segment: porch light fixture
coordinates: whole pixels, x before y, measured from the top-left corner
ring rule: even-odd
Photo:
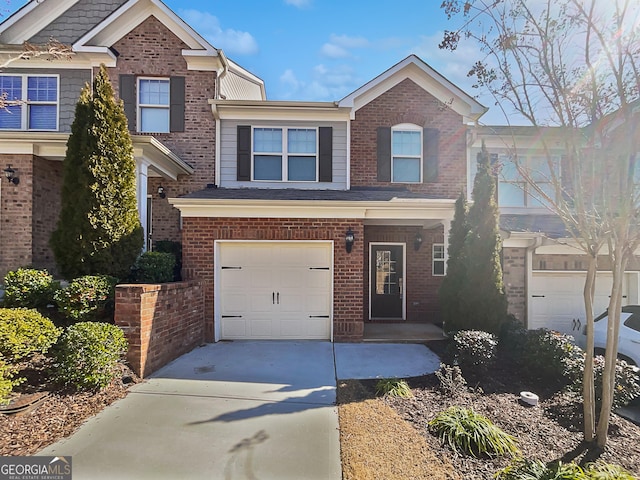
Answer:
[[[349,228],[345,236],[345,241],[346,249],[347,253],[351,253],[352,249],[355,239],[355,235],[353,231]]]
[[[414,242],[414,248],[417,252],[419,250],[423,242],[423,238],[420,232],[419,232],[415,235]]]
[[[18,185],[19,183],[19,177],[17,177],[16,172],[12,167],[11,169],[11,164],[8,164],[4,171],[3,171],[6,178],[8,179],[9,183],[13,183],[14,185]]]
[[[164,187],[161,185],[160,185],[157,190],[159,197],[163,199],[166,198],[166,195]]]

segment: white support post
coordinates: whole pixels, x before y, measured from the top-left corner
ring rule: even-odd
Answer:
[[[143,161],[136,160],[136,190],[137,204],[140,221],[143,229],[145,242],[142,250],[146,251],[146,247],[148,239],[147,224],[147,203],[148,181],[148,164]]]
[[[444,228],[444,259],[445,263],[444,267],[445,275],[446,273],[448,259],[449,235],[449,231],[451,227],[451,220],[449,219],[445,219],[441,222]]]

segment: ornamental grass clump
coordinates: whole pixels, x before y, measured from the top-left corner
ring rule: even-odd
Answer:
[[[560,461],[554,461],[549,463],[545,463],[539,460],[517,459],[508,466],[497,472],[495,476],[496,480],[636,480],[634,477],[620,466],[603,462],[589,463],[583,468],[575,463],[563,463]]]
[[[515,438],[502,430],[485,417],[477,413],[473,410],[454,406],[440,413],[432,420],[428,424],[430,431],[454,451],[471,455],[475,457],[487,455],[492,456],[516,456],[519,452]]]
[[[382,379],[377,382],[376,389],[376,394],[380,395],[404,398],[410,398],[414,395],[406,381],[395,378],[388,378],[386,379]]]

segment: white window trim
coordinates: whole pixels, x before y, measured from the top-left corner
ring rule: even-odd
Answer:
[[[136,78],[136,127],[137,133],[170,133],[171,123],[171,83],[169,77],[155,77],[141,76]],[[144,80],[166,81],[169,86],[169,100],[166,105],[154,104],[144,104],[140,103],[140,90],[141,92],[140,83]],[[142,131],[141,128],[142,120],[141,116],[142,109],[154,109],[152,108],[167,110],[169,113],[169,118],[166,131]]]
[[[432,243],[432,276],[440,277],[446,275],[446,260],[445,243]],[[435,266],[436,262],[442,262],[443,264],[442,274],[435,273]],[[435,253],[437,247],[442,247],[442,258],[436,258]]]
[[[60,113],[60,74],[44,74],[10,73],[2,73],[0,76],[7,77],[21,77],[22,79],[21,104],[27,108],[21,108],[21,126],[19,130],[11,129],[0,129],[0,131],[41,131],[45,132],[54,131],[59,131]],[[31,101],[27,101],[28,93],[28,78],[33,78],[35,77],[52,77],[56,78],[56,102]],[[29,105],[55,105],[56,109],[56,124],[54,129],[29,129]]]
[[[252,125],[251,136],[251,181],[256,182],[300,183],[318,183],[319,173],[319,127],[293,126],[284,126]],[[289,153],[287,149],[288,141],[288,129],[297,130],[314,130],[316,133],[316,151],[314,154],[304,153]],[[280,156],[282,168],[282,179],[278,180],[270,180],[254,179],[255,155],[262,156]],[[315,180],[288,180],[288,156],[311,157],[315,158]],[[282,143],[280,152],[259,152],[254,150],[255,140],[254,133],[256,129],[278,129],[282,130]]]
[[[391,154],[391,183],[406,184],[419,184],[423,183],[423,171],[424,141],[423,134],[424,136],[423,128],[415,124],[407,123],[398,124],[391,127],[391,146],[390,150]],[[419,161],[419,180],[414,182],[403,181],[401,182],[394,181],[394,160],[395,156],[393,150],[393,133],[397,131],[417,131],[420,135],[420,156],[410,155],[398,155],[398,157],[407,158],[417,158]]]

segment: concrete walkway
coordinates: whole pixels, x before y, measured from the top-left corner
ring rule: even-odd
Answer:
[[[336,369],[340,378],[374,378],[378,376],[400,376],[428,374],[438,368],[438,358],[422,345],[336,344],[325,342],[223,342],[198,348],[169,364],[147,380],[133,387],[127,397],[115,403],[87,422],[72,436],[41,451],[39,455],[73,456],[73,480],[92,479],[277,479],[340,480],[341,474],[338,421],[336,405]]]

